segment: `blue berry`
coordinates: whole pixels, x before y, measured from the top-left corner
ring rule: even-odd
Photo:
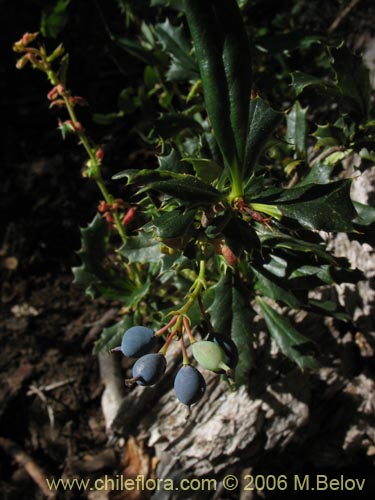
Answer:
[[[225,362],[232,370],[237,366],[239,358],[238,350],[233,340],[228,336],[222,334],[216,333],[210,333],[206,340],[212,341],[221,347],[225,353],[226,357]]]
[[[133,366],[132,372],[133,378],[128,381],[128,385],[136,382],[139,385],[146,386],[150,386],[156,384],[161,378],[163,376],[166,369],[166,360],[164,355],[160,353],[151,353],[143,356],[138,359]]]
[[[201,399],[205,391],[206,387],[205,380],[201,373],[194,367],[190,365],[183,365],[177,373],[174,383],[174,387],[176,395],[180,402],[184,404],[188,407]]]
[[[142,326],[135,326],[128,329],[123,336],[121,344],[121,351],[124,355],[129,357],[138,358],[151,351],[155,345],[157,340],[155,336],[153,331],[149,328]]]

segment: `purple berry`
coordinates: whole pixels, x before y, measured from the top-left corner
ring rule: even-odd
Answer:
[[[183,365],[177,373],[174,383],[174,387],[176,395],[180,402],[184,404],[188,407],[201,399],[205,391],[206,387],[205,380],[201,373],[194,367],[190,365]]]
[[[124,333],[121,344],[121,351],[125,356],[129,357],[138,358],[146,354],[152,350],[156,343],[156,338],[153,331],[149,328],[142,326],[135,326],[130,328]]]
[[[166,359],[164,355],[160,353],[151,353],[143,356],[138,359],[133,366],[132,373],[133,378],[131,381],[143,386],[150,386],[156,384],[161,378],[163,376],[166,369]]]

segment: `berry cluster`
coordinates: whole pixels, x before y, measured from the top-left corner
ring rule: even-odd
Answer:
[[[126,386],[137,384],[143,386],[151,386],[159,382],[165,372],[167,364],[165,354],[172,340],[176,337],[180,339],[183,358],[183,365],[177,373],[174,383],[174,389],[178,400],[190,410],[190,406],[200,400],[205,392],[206,386],[205,379],[198,369],[191,365],[187,353],[182,329],[173,328],[167,337],[163,347],[157,352],[150,352],[156,347],[158,338],[170,328],[179,324],[179,316],[174,316],[166,326],[155,332],[151,329],[143,326],[133,326],[126,331],[122,338],[121,345],[112,351],[121,351],[123,355],[133,358],[137,358],[132,369],[132,378],[126,380]],[[227,336],[211,331],[206,340],[196,341],[190,330],[188,320],[184,317],[181,321],[192,345],[192,355],[201,367],[219,374],[223,374],[232,386],[232,370],[236,367],[238,360],[238,353],[235,343]]]

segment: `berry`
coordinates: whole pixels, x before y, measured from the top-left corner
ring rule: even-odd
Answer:
[[[189,407],[201,399],[205,391],[206,387],[205,379],[199,371],[194,367],[190,365],[184,365],[179,369],[174,382],[174,387],[176,395],[180,402]]]
[[[135,326],[128,329],[123,336],[121,344],[121,351],[124,355],[129,357],[138,358],[151,351],[155,345],[157,340],[155,336],[153,331],[149,328],[142,326]]]
[[[225,363],[232,369],[236,367],[238,363],[239,357],[238,351],[236,345],[231,338],[225,335],[217,333],[210,333],[207,340],[215,343],[221,347],[225,353],[226,357]]]
[[[226,373],[230,375],[231,371],[229,366],[226,363],[226,354],[224,350],[216,343],[211,341],[206,340],[192,343],[192,351],[193,355],[196,360],[202,367],[207,369],[219,373],[222,369]]]
[[[133,366],[132,372],[133,378],[127,381],[127,385],[131,385],[134,383],[144,386],[150,386],[156,384],[160,380],[164,373],[166,369],[166,360],[164,355],[160,353],[151,353],[143,356],[138,359]]]

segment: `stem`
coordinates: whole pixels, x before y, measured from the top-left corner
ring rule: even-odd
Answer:
[[[186,347],[183,336],[182,335],[180,340],[181,346],[181,348],[183,356],[183,365],[190,365],[190,361],[187,352]]]
[[[183,322],[185,330],[189,338],[190,343],[192,344],[195,342],[196,342],[194,337],[191,331],[189,322],[187,318],[185,317],[183,317]]]
[[[199,271],[198,275],[190,289],[190,293],[187,295],[188,299],[184,305],[181,308],[174,312],[174,316],[177,318],[173,327],[172,332],[174,334],[182,329],[182,325],[184,326],[187,333],[191,342],[195,342],[194,337],[191,332],[187,317],[186,317],[189,310],[199,296],[201,292],[202,288],[206,288],[205,273],[205,261],[200,259],[199,267]]]
[[[204,307],[201,295],[199,295],[198,298],[198,303],[203,317],[207,324],[208,332],[210,333],[214,333],[214,329],[209,317]]]
[[[175,314],[172,319],[169,322],[169,323],[154,333],[154,336],[160,336],[172,326],[175,324],[178,318],[177,314],[176,316]]]
[[[237,162],[233,166],[232,164],[230,168],[231,176],[232,187],[231,192],[229,196],[229,200],[232,201],[236,199],[237,198],[243,197],[244,194],[243,183],[239,168]]]
[[[107,189],[103,181],[100,168],[100,163],[95,155],[95,150],[91,145],[85,133],[80,130],[76,131],[81,143],[89,156],[91,168],[95,180],[105,200],[109,204],[113,202],[113,198]],[[71,120],[75,126],[79,123],[74,107],[69,100],[66,91],[63,92],[62,98]],[[127,242],[126,233],[124,227],[122,224],[117,210],[113,210],[113,214],[115,225],[123,243]],[[62,84],[58,76],[50,67],[49,63],[46,58],[45,63],[46,67],[48,68],[46,72],[50,81],[54,86]]]
[[[165,356],[170,344],[177,333],[177,331],[172,331],[167,338],[167,339],[164,345],[159,351],[159,353],[164,355]]]

